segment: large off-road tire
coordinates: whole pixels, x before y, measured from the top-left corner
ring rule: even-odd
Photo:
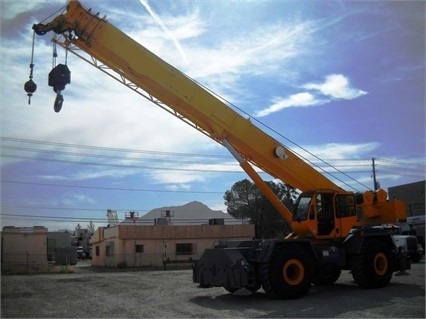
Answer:
[[[311,255],[301,246],[295,247],[283,247],[275,248],[275,250],[271,257],[269,262],[264,264],[261,268],[261,279],[262,287],[268,296],[283,299],[290,299],[299,298],[305,295],[311,286],[313,272]]]
[[[362,248],[361,253],[353,256],[351,265],[354,281],[360,286],[364,288],[379,288],[387,285],[391,279],[393,271],[392,267],[391,250],[384,241],[378,238],[368,238],[370,239],[365,239]]]

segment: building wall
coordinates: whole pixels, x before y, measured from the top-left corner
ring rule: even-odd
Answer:
[[[388,188],[389,199],[397,198],[404,201],[406,208],[407,216],[414,216],[425,215],[425,193],[426,181],[417,182]],[[421,225],[411,226],[405,223],[399,223],[403,231],[413,231],[419,236],[419,241],[424,244],[424,240],[426,236],[425,231],[425,225],[423,224]]]
[[[154,226],[132,225],[121,225],[97,230],[91,240],[93,256],[92,261],[92,266],[121,267],[143,267],[147,266],[156,267],[163,267],[163,261],[168,259],[168,261],[198,259],[205,249],[212,247],[215,242],[219,240],[249,240],[253,238],[254,234],[254,225],[187,225],[183,226],[161,225]],[[181,251],[177,254],[177,249]]]
[[[393,187],[389,187],[388,192],[390,199],[396,198],[404,201],[406,206],[407,216],[425,215],[425,191],[426,181],[417,182]]]
[[[71,234],[67,232],[48,232],[47,235],[48,258],[48,262],[57,264],[58,265],[65,265],[69,264],[74,265],[77,261],[77,253],[76,248],[70,244],[72,243]]]
[[[46,269],[48,265],[47,258],[47,228],[39,226],[32,227],[4,227],[2,233],[2,270],[25,271]]]
[[[56,248],[71,247],[71,234],[66,232],[49,232],[47,233],[48,249],[48,257],[50,261],[52,259],[55,252]]]

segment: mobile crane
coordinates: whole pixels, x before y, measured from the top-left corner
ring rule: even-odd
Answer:
[[[93,13],[79,2],[72,0],[67,5],[66,11],[45,24],[40,23],[33,26],[34,32],[41,36],[52,30],[61,36],[53,41],[124,84],[217,142],[226,147],[239,163],[242,168],[292,227],[293,233],[282,239],[219,243],[206,251],[193,266],[193,282],[202,287],[223,287],[230,292],[245,288],[254,292],[262,287],[268,296],[280,298],[296,298],[304,296],[312,284],[332,284],[338,279],[342,270],[350,270],[356,283],[365,288],[383,287],[389,283],[394,272],[409,268],[388,232],[379,225],[405,220],[406,215],[403,203],[397,200],[388,201],[385,190],[369,191],[360,194],[343,190],[281,143],[260,129],[214,94],[151,52],[97,14]],[[282,203],[253,167],[253,165],[301,192],[292,212]],[[68,68],[62,67],[49,76],[49,83],[58,94],[54,106],[56,112],[60,110],[63,100],[59,93],[70,82]],[[27,83],[25,87],[29,95],[35,92],[35,84]]]

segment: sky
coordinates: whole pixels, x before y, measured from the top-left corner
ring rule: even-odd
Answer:
[[[425,180],[425,1],[322,1],[270,0],[256,1],[224,0],[212,1],[85,0],[81,3],[94,11],[160,57],[229,102],[230,106],[303,158],[308,160],[339,186],[350,191],[364,191],[373,188],[373,157],[377,181],[384,188]],[[68,2],[61,0],[14,1],[4,0],[0,2],[1,30],[0,52],[1,202],[1,226],[46,226],[49,230],[72,229],[79,223],[84,229],[91,221],[98,227],[107,225],[106,209],[117,210],[120,220],[127,211],[137,211],[140,216],[155,208],[182,205],[192,201],[200,201],[212,209],[226,211],[223,195],[237,182],[247,177],[226,149],[79,58],[58,46],[55,62],[53,57],[52,33],[35,37],[33,81],[38,85],[29,106],[24,84],[29,80],[33,41],[32,24],[51,20]],[[53,64],[66,62],[71,72],[71,83],[62,91],[64,102],[60,114],[53,111],[55,95],[47,80]],[[261,173],[264,180],[272,180],[271,176]]]

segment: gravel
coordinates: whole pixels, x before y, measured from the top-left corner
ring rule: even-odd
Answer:
[[[2,275],[1,280],[1,318],[11,318],[164,318],[275,318],[284,317],[327,318],[331,317],[372,318],[425,318],[425,264],[423,259],[420,263],[414,264],[406,276],[394,276],[390,284],[386,288],[367,290],[360,288],[353,283],[352,276],[345,271],[334,285],[326,287],[313,287],[304,298],[293,300],[273,300],[266,297],[262,290],[254,294],[250,294],[245,291],[232,295],[221,288],[198,289],[192,282],[192,273],[191,269],[169,270],[96,270],[86,264],[78,265],[73,273],[65,273],[30,275]]]

